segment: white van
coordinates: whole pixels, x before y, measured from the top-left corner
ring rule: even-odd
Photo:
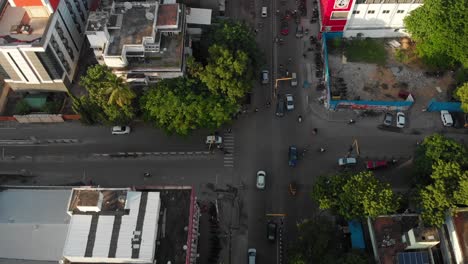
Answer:
[[[267,7],[262,7],[261,17],[264,18],[268,17],[267,16]]]
[[[441,110],[441,119],[444,126],[449,127],[453,126],[453,120],[451,114],[446,110]]]
[[[291,78],[291,86],[297,86],[297,76],[295,72],[293,72],[291,76],[292,80]]]

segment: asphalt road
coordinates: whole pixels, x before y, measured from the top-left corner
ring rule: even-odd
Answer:
[[[281,5],[280,1],[257,0],[251,8],[251,2],[244,0],[234,16],[251,15],[247,10],[255,9],[255,22],[251,24],[259,30],[256,37],[261,50],[267,55],[263,69],[268,69],[272,78],[284,76],[278,70],[279,64],[298,75],[298,87],[292,88],[289,81],[280,82],[279,94],[292,93],[295,100],[295,109],[281,118],[275,116],[274,80],[268,85],[261,85],[259,80],[254,87],[252,104],[247,114],[240,116],[232,126],[232,133],[226,133],[227,126],[219,131],[225,137],[228,156],[217,150],[210,154],[204,140],[211,131],[199,131],[188,137],[167,136],[161,131],[140,123],[133,124],[131,135],[112,136],[108,127],[85,127],[76,122],[60,124],[38,125],[0,124],[0,173],[13,174],[24,170],[33,174],[34,178],[0,177],[3,184],[16,184],[59,185],[91,180],[97,184],[108,187],[126,187],[136,185],[190,185],[195,188],[200,199],[213,196],[211,185],[220,188],[239,185],[239,203],[224,209],[223,224],[232,228],[233,236],[227,245],[232,248],[231,254],[224,254],[226,263],[246,263],[247,247],[257,248],[258,263],[278,263],[278,244],[268,242],[266,236],[266,225],[268,221],[283,222],[286,247],[294,239],[296,222],[310,217],[318,212],[310,197],[311,186],[318,176],[339,172],[337,159],[347,154],[350,145],[355,140],[359,143],[360,155],[358,170],[363,169],[365,159],[398,159],[399,163],[393,167],[376,173],[380,179],[390,182],[395,189],[405,189],[410,181],[408,174],[416,142],[432,131],[418,135],[388,131],[377,129],[382,117],[369,117],[359,120],[355,125],[348,125],[344,119],[335,119],[312,108],[321,107],[307,99],[318,97],[317,91],[301,88],[305,77],[305,65],[313,61],[312,56],[303,57],[304,39],[295,38],[295,22],[289,22],[290,32],[283,45],[276,45],[272,42],[279,33],[280,20],[275,14],[275,10],[295,9],[293,1],[288,1],[287,5]],[[309,149],[294,168],[288,167],[288,148],[291,144],[297,146],[300,154],[304,148]],[[256,190],[255,179],[257,170],[266,170],[266,190]],[[40,144],[12,145],[7,140],[30,140],[32,136]],[[298,193],[294,198],[288,194],[288,184],[293,180],[298,183]],[[105,154],[130,153],[139,157],[114,158]],[[260,18],[260,11],[263,4],[269,7],[269,18]],[[75,143],[56,143],[57,139],[73,139]],[[317,25],[308,24],[311,34],[315,34]],[[152,177],[144,179],[143,172],[150,172]],[[230,0],[228,5],[235,9],[235,1]],[[313,128],[318,128],[318,135],[312,135]],[[322,146],[327,150],[323,154],[318,151]],[[304,118],[300,124],[297,120],[299,114]],[[267,108],[267,102],[272,102],[271,107]],[[304,19],[303,24],[309,21]]]

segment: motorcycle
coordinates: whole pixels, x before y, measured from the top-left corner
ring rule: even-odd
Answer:
[[[348,124],[354,124],[356,121],[352,119],[351,118],[348,122]]]
[[[302,116],[299,115],[298,118],[298,122],[301,123],[302,121]]]

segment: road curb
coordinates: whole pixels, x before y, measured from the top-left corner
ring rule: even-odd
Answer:
[[[135,158],[139,157],[143,157],[158,156],[158,157],[165,156],[202,156],[214,154],[212,152],[208,151],[179,151],[177,152],[128,152],[106,153],[95,153],[91,154],[91,156],[96,157],[100,157],[121,158],[127,158],[131,157]]]

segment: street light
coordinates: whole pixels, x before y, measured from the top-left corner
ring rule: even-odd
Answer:
[[[278,91],[278,82],[281,81],[290,80],[294,78],[288,77],[285,78],[279,78],[275,80],[275,86],[274,97],[276,98]]]

